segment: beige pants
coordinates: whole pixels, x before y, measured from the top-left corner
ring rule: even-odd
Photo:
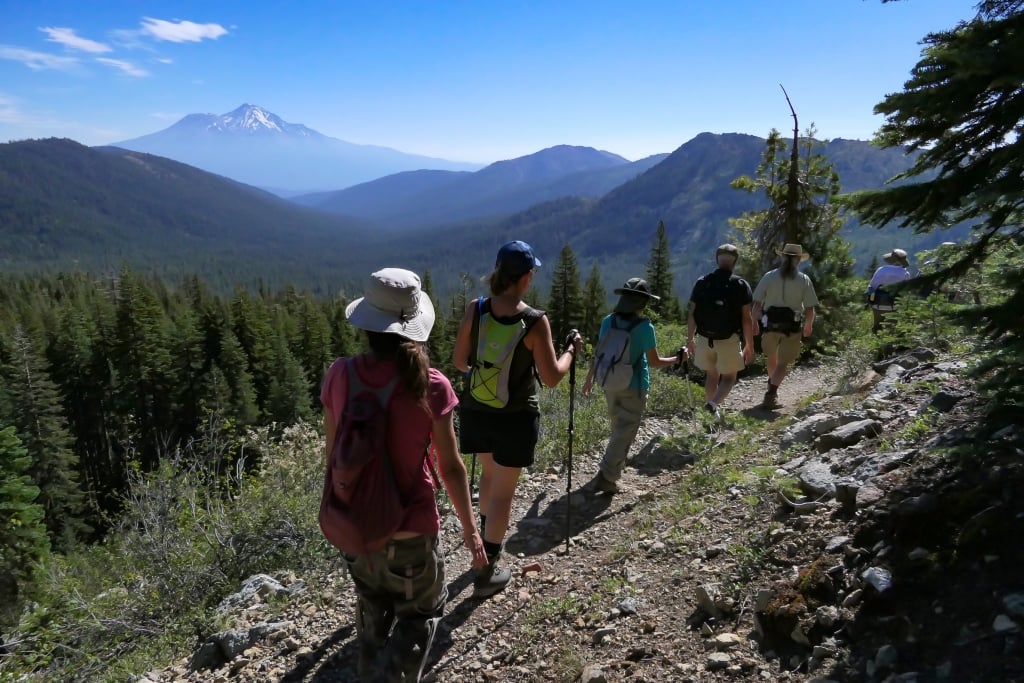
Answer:
[[[734,335],[726,339],[710,341],[698,334],[695,338],[695,352],[694,363],[700,370],[707,372],[711,369],[715,369],[721,374],[735,374],[743,370],[745,366],[742,355],[741,341],[739,335]]]
[[[778,361],[785,365],[789,365],[799,357],[802,345],[802,341],[800,333],[785,334],[780,332],[765,332],[762,336],[762,348],[768,358],[777,354]]]
[[[601,473],[606,480],[614,482],[619,480],[627,459],[628,453],[638,431],[647,402],[648,394],[637,389],[628,388],[617,392],[605,392],[611,426],[611,433],[607,447],[599,468]]]

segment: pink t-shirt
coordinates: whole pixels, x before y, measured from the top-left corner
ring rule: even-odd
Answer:
[[[434,496],[434,482],[431,467],[425,456],[429,444],[433,421],[448,415],[459,403],[448,379],[438,370],[431,368],[429,372],[429,386],[427,399],[431,414],[427,414],[401,383],[394,389],[389,410],[389,442],[396,481],[403,500],[408,507],[406,517],[398,531],[432,535],[437,535],[441,526]],[[347,365],[344,358],[337,358],[324,376],[320,397],[325,409],[331,411],[337,425],[347,396],[348,383],[346,377]],[[384,387],[396,373],[395,364],[389,360],[379,360],[367,354],[356,356],[356,369],[362,382],[369,387]]]

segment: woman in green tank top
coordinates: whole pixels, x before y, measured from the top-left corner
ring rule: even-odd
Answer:
[[[454,366],[467,374],[466,387],[460,399],[460,450],[464,453],[476,453],[482,468],[479,489],[481,532],[489,563],[483,568],[475,570],[474,597],[487,597],[503,589],[510,582],[511,570],[496,566],[508,527],[512,501],[522,468],[532,465],[539,429],[538,387],[535,376],[548,387],[555,387],[568,371],[582,344],[582,338],[576,333],[570,346],[560,355],[556,354],[550,324],[544,313],[530,307],[521,299],[531,285],[534,273],[541,264],[528,244],[520,240],[502,245],[489,281],[492,297],[473,300],[469,303],[457,334],[453,355]]]

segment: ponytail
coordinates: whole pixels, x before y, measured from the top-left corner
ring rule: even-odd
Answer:
[[[495,269],[487,279],[492,296],[499,296],[517,283],[526,273],[515,274],[512,270],[506,263],[502,262],[497,265]]]
[[[429,359],[424,347],[421,343],[406,339],[396,334],[367,331],[368,342],[371,349],[377,356],[392,359],[396,365],[400,381],[422,407],[429,412],[429,406],[427,400],[429,385]]]
[[[783,278],[794,278],[798,270],[797,266],[800,256],[791,256],[785,255],[780,268],[780,273]]]

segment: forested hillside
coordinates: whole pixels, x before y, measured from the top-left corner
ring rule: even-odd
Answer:
[[[259,280],[281,283],[297,281],[318,289],[332,286],[334,251],[351,248],[373,237],[360,222],[302,208],[258,189],[160,157],[114,148],[90,148],[69,140],[51,139],[0,144],[0,272],[80,268],[109,274],[125,262],[175,279],[188,272],[201,273],[229,291],[237,282],[252,286]]]

